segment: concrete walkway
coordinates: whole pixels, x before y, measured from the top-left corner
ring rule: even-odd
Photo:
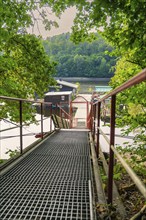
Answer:
[[[80,103],[73,103],[73,106],[77,108],[76,112],[74,117],[73,126],[77,128],[86,128],[87,126],[86,121],[87,123],[87,105],[86,101],[85,103],[81,103],[79,102],[84,102],[85,100],[81,97],[84,97],[89,103],[91,100],[91,94],[79,94],[79,98],[78,96],[75,101]],[[89,112],[90,110],[90,103],[89,105]]]

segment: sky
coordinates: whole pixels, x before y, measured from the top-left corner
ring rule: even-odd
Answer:
[[[67,9],[62,15],[60,19],[58,19],[47,7],[45,10],[48,15],[47,18],[50,20],[55,20],[59,24],[59,28],[52,27],[50,31],[48,30],[46,31],[43,24],[42,23],[40,14],[37,10],[33,12],[34,17],[38,19],[38,20],[39,21],[35,22],[34,27],[29,28],[28,31],[29,33],[37,35],[37,36],[40,35],[45,39],[48,37],[50,37],[64,33],[71,32],[71,28],[73,25],[73,21],[75,17],[76,13],[76,11],[75,7],[74,7]]]

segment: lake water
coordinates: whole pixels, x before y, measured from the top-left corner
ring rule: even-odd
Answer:
[[[94,82],[90,81],[88,82],[79,82],[80,84],[80,89],[79,93],[91,93],[91,95],[94,90],[95,92],[95,86],[100,86],[98,85],[103,86],[109,85],[108,84],[108,82]]]
[[[68,82],[74,83],[78,83],[80,84],[80,88],[79,93],[81,93],[88,94],[86,93],[92,94],[93,91],[95,91],[95,86],[108,86],[110,79],[111,78],[83,78],[81,77],[77,78],[79,77],[74,78],[70,77],[71,78],[67,77],[61,77],[63,78],[58,78],[56,79],[61,79]]]

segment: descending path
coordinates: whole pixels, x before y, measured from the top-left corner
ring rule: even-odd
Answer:
[[[12,168],[4,174],[1,177],[1,212],[0,219],[18,220],[16,219],[25,220],[27,219],[32,220],[81,220],[86,220],[91,219],[90,187],[91,171],[88,138],[88,131],[69,131],[60,131],[49,137],[46,141],[24,158]]]

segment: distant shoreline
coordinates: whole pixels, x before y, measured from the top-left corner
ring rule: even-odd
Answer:
[[[109,82],[111,78],[96,78],[82,77],[55,77],[55,79],[58,79],[70,82],[79,82],[77,81],[82,82],[90,82],[88,81],[93,82]]]

